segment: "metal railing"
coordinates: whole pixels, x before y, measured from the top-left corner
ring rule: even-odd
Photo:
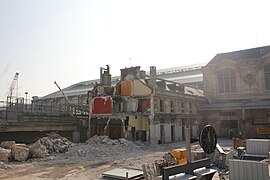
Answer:
[[[30,101],[31,103],[24,101],[24,98],[18,99],[8,98],[7,101],[0,101],[0,122],[22,122],[27,121],[27,122],[31,121],[46,122],[74,122],[78,121],[77,116],[88,115],[88,106],[81,106],[69,104],[62,104],[58,105],[48,104],[41,102]]]

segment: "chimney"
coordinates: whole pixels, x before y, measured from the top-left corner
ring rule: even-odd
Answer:
[[[106,69],[101,67],[100,70],[100,85],[105,86],[111,86],[111,78],[110,69],[109,65],[105,65],[108,67]]]
[[[156,67],[155,66],[151,66],[150,69],[150,78],[148,82],[149,86],[152,86],[150,87],[155,88],[157,86],[156,79]]]
[[[103,69],[104,68],[100,67],[100,84],[102,87],[103,83]]]
[[[139,79],[140,75],[140,66],[135,66],[137,67],[124,68],[126,69],[121,69],[121,81],[125,81],[125,79],[129,74],[135,77],[138,77]]]

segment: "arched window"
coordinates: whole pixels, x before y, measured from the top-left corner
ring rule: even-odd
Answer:
[[[223,69],[218,72],[218,83],[219,93],[225,93],[236,92],[236,80],[235,71],[233,69],[227,68],[225,69]]]
[[[270,64],[266,64],[264,67],[264,71],[265,85],[265,89],[268,89],[269,91],[270,87]]]

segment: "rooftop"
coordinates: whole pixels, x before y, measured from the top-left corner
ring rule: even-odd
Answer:
[[[157,78],[175,82],[178,83],[202,82],[203,78],[202,76],[202,72],[200,71],[201,67],[205,65],[205,63],[200,63],[202,64],[196,64],[192,65],[169,68],[157,70]],[[100,79],[93,79],[95,80],[84,81],[74,84],[66,88],[62,89],[66,96],[71,97],[69,96],[73,96],[86,95],[88,91],[92,90],[94,88],[95,84],[99,83]],[[54,98],[63,97],[62,93],[59,91],[57,91],[42,97],[39,99],[49,99]],[[120,80],[120,76],[114,76],[111,81],[112,85],[113,86],[117,84]],[[149,75],[149,72],[145,73]]]

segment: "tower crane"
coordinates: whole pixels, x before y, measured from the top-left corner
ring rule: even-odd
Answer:
[[[11,84],[9,88],[9,92],[8,97],[10,104],[12,101],[13,93],[16,87],[16,98],[18,94],[18,78],[19,74],[20,73],[16,72]]]

